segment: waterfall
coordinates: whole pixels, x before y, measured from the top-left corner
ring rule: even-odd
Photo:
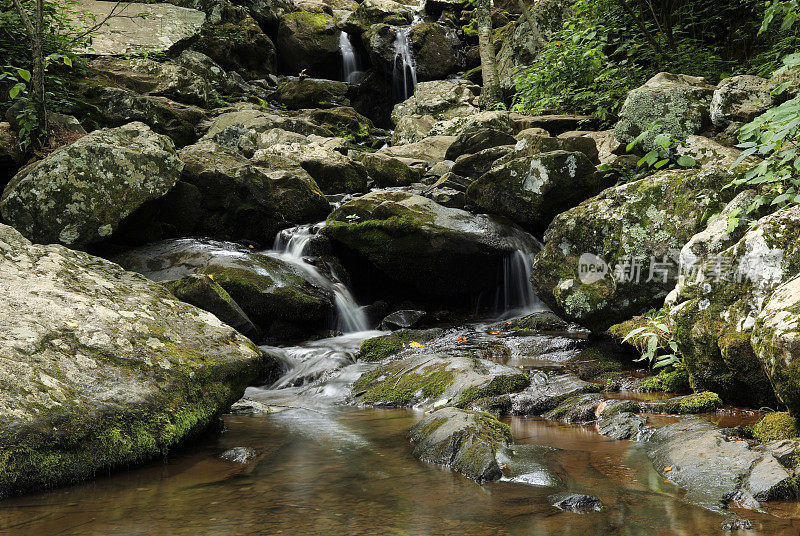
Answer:
[[[366,331],[369,327],[367,317],[363,310],[357,303],[348,288],[341,281],[331,269],[332,281],[322,275],[316,267],[305,262],[303,257],[308,244],[319,229],[324,226],[324,222],[319,224],[298,226],[281,231],[276,237],[273,248],[273,254],[299,267],[307,273],[316,281],[333,293],[335,310],[335,329],[347,333]]]
[[[503,261],[503,270],[495,301],[495,309],[497,313],[507,316],[514,314],[524,315],[543,310],[544,306],[535,294],[530,281],[530,277],[535,253],[520,249],[506,255]]]
[[[411,52],[410,41],[410,33],[415,24],[410,25],[412,26],[397,29],[396,36],[394,43],[393,88],[397,100],[405,101],[412,96],[417,82],[416,66]]]
[[[346,32],[342,31],[340,34],[340,38],[339,45],[342,57],[342,80],[345,82],[350,83],[355,76],[361,72],[358,56],[351,40],[350,35]]]

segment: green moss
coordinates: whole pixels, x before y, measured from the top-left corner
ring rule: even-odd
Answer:
[[[782,439],[800,439],[800,427],[797,420],[787,412],[773,412],[766,415],[754,426],[753,431],[754,438],[760,441],[765,442]]]
[[[645,379],[640,386],[642,392],[657,392],[686,393],[691,392],[688,373],[686,369],[682,367],[669,370],[663,370],[655,376]]]
[[[530,385],[530,377],[525,373],[518,373],[520,374],[496,376],[490,380],[488,384],[470,387],[463,392],[454,406],[462,408],[465,407],[473,401],[483,398],[494,397],[510,393],[518,392],[524,389]]]
[[[510,427],[504,423],[500,422],[494,415],[484,412],[477,412],[476,417],[480,426],[477,431],[477,435],[490,443],[495,451],[503,442],[512,442],[513,438]]]
[[[683,414],[691,414],[704,413],[714,411],[722,407],[722,399],[715,393],[706,391],[682,397],[673,403],[667,403],[665,407],[668,413]]]
[[[400,338],[393,334],[390,334],[368,339],[361,343],[359,350],[360,356],[362,360],[370,362],[378,361],[399,352],[403,349],[403,343]]]
[[[297,11],[283,16],[288,21],[296,21],[296,23],[311,27],[311,31],[318,33],[324,32],[329,25],[333,23],[333,17],[326,13],[319,13],[308,11]]]
[[[607,374],[621,372],[623,368],[622,363],[612,357],[598,348],[588,348],[578,353],[571,361],[576,366],[579,379],[586,380],[594,379]]]
[[[454,379],[454,373],[447,369],[445,365],[430,365],[415,369],[406,370],[403,362],[385,365],[364,375],[354,383],[353,390],[358,401],[367,404],[402,406],[408,405],[418,398],[427,399],[434,399],[441,396]]]

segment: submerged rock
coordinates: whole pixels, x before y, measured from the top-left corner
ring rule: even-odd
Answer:
[[[81,480],[108,470],[161,456],[177,443],[213,424],[263,371],[263,353],[248,340],[210,314],[175,299],[166,289],[103,259],[55,245],[35,246],[11,228],[0,224],[0,307],[14,314],[0,315],[0,379],[0,448],[3,454],[0,466],[0,497]]]
[[[97,130],[58,150],[47,157],[22,169],[7,186],[0,201],[0,210],[5,220],[32,241],[43,243],[60,243],[80,249],[105,240],[116,230],[122,220],[146,202],[161,197],[173,187],[180,177],[183,166],[170,139],[155,133],[142,123],[132,123],[118,128]]]
[[[509,447],[513,440],[509,427],[487,413],[472,412],[451,408],[442,408],[423,418],[409,433],[409,438],[414,444],[414,455],[424,461],[444,465],[479,483],[496,480],[503,476],[497,456]]]
[[[601,511],[603,510],[602,502],[597,498],[593,496],[578,494],[568,494],[567,496],[559,495],[551,497],[550,500],[556,500],[552,505],[561,510],[582,514],[587,513]]]
[[[537,248],[536,241],[518,228],[481,215],[476,216],[461,210],[445,208],[426,198],[401,191],[379,191],[372,192],[343,205],[331,215],[323,231],[349,257],[351,266],[356,270],[366,263],[380,277],[391,282],[393,293],[405,293],[426,298],[462,298],[476,295],[483,291],[495,291],[498,274],[505,257],[519,250],[533,251]]]
[[[770,452],[752,446],[747,442],[728,437],[715,425],[708,421],[697,417],[689,417],[655,430],[647,445],[650,457],[656,469],[673,483],[685,489],[687,500],[713,510],[720,511],[728,501],[735,497],[740,505],[746,508],[758,507],[758,502],[772,500],[787,500],[797,497],[797,486],[792,475],[775,458]]]
[[[255,449],[248,447],[235,447],[224,452],[220,456],[221,459],[234,463],[241,464],[247,464],[259,455]]]
[[[164,241],[136,248],[114,258],[122,266],[142,274],[155,281],[172,281],[196,274],[210,277],[225,290],[266,337],[284,340],[312,334],[327,326],[333,311],[333,299],[329,283],[310,269],[230,243],[192,239],[165,240]]]

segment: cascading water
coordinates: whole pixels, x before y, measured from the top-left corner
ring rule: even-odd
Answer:
[[[342,57],[342,80],[349,83],[361,72],[361,68],[358,55],[349,35],[347,32],[342,31],[340,34],[340,40],[339,45]]]
[[[356,302],[348,288],[337,278],[335,273],[331,271],[334,281],[330,280],[322,275],[315,267],[307,263],[303,259],[307,246],[315,234],[325,223],[311,225],[303,225],[281,231],[276,238],[273,247],[273,254],[301,268],[333,293],[336,313],[336,322],[335,329],[344,333],[361,332],[369,329],[367,317],[363,310]]]
[[[394,45],[393,84],[396,100],[406,100],[413,95],[414,89],[417,83],[417,79],[416,66],[411,51],[409,35],[411,31],[417,22],[416,16],[411,26],[397,29]]]
[[[535,253],[523,249],[519,249],[507,255],[503,261],[503,271],[496,296],[495,311],[505,316],[518,314],[524,315],[545,309],[543,305],[535,294],[529,280]]]

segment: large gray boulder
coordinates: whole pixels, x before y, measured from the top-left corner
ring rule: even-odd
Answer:
[[[424,417],[409,433],[409,438],[414,445],[413,453],[418,458],[424,461],[446,466],[479,483],[497,480],[503,476],[498,459],[513,441],[509,427],[487,413],[466,411],[454,408],[442,408]]]
[[[300,263],[291,263],[280,258],[230,243],[195,239],[164,240],[134,249],[113,258],[115,262],[130,270],[138,272],[157,282],[173,281],[197,274],[209,277],[223,288],[266,337],[276,340],[285,340],[311,335],[327,326],[333,311],[332,285],[315,271]]]
[[[107,261],[57,245],[35,246],[10,227],[0,224],[0,307],[14,314],[0,315],[0,446],[4,455],[0,473],[0,496],[32,491],[80,480],[160,456],[187,437],[196,434],[216,421],[263,371],[263,354],[248,340],[210,314],[175,299],[166,289]]]
[[[710,108],[714,87],[708,84],[703,78],[679,75],[662,72],[654,76],[643,85],[629,93],[620,112],[620,118],[615,128],[615,136],[622,144],[630,144],[641,132],[648,131],[651,133],[641,143],[641,148],[647,152],[657,147],[653,140],[657,134],[666,133],[674,139],[683,141],[692,134],[698,134],[711,125]]]
[[[531,277],[535,293],[559,316],[599,332],[661,304],[678,279],[678,252],[694,235],[704,229],[708,215],[719,212],[734,195],[734,189],[722,189],[738,175],[725,169],[675,170],[662,171],[643,179],[604,190],[600,194],[557,216],[544,234],[545,247],[536,257]]]
[[[330,14],[323,12],[297,11],[283,16],[278,30],[277,45],[279,53],[279,60],[283,68],[294,74],[307,70],[308,74],[325,78],[337,78],[340,73],[340,54],[339,43],[340,31],[336,26],[334,17]]]
[[[343,205],[332,213],[323,232],[333,240],[336,246],[344,250],[356,268],[364,269],[365,265],[390,281],[393,290],[427,298],[462,298],[478,296],[482,291],[495,291],[498,273],[505,257],[519,250],[536,251],[539,245],[532,237],[515,226],[502,223],[487,216],[471,214],[462,210],[446,208],[427,198],[401,191],[385,191],[377,190]]]
[[[693,388],[716,391],[726,401],[758,406],[774,405],[773,388],[778,395],[793,401],[792,389],[784,382],[793,369],[791,361],[782,356],[781,334],[772,335],[773,329],[782,334],[785,326],[791,324],[791,314],[783,305],[792,301],[783,290],[772,303],[771,296],[783,283],[793,288],[789,281],[800,273],[800,207],[787,207],[752,222],[745,213],[757,193],[746,190],[737,196],[715,221],[689,241],[681,252],[682,274],[674,291],[669,297],[670,311],[680,351],[684,358]],[[759,324],[758,337],[752,330]],[[771,307],[762,314],[762,310],[768,303]],[[795,412],[800,408],[793,404]]]
[[[468,197],[479,207],[489,213],[502,215],[526,227],[543,230],[557,214],[562,213],[601,191],[603,185],[602,176],[596,173],[595,167],[584,154],[579,152],[554,151],[539,154],[533,157],[522,156],[496,166],[472,183],[467,190]]]
[[[135,122],[118,128],[97,130],[60,149],[43,159],[22,169],[7,186],[0,201],[0,210],[5,220],[33,241],[41,243],[61,243],[74,248],[84,248],[108,238],[125,218],[146,202],[161,197],[173,187],[180,177],[184,165],[178,158],[172,141],[165,136],[153,133],[145,124]]]
[[[718,85],[713,94],[710,111],[712,121],[715,127],[724,129],[733,124],[737,126],[750,121],[770,108],[779,103],[781,97],[772,94],[775,83],[769,79],[750,75],[741,75],[724,79]]]

